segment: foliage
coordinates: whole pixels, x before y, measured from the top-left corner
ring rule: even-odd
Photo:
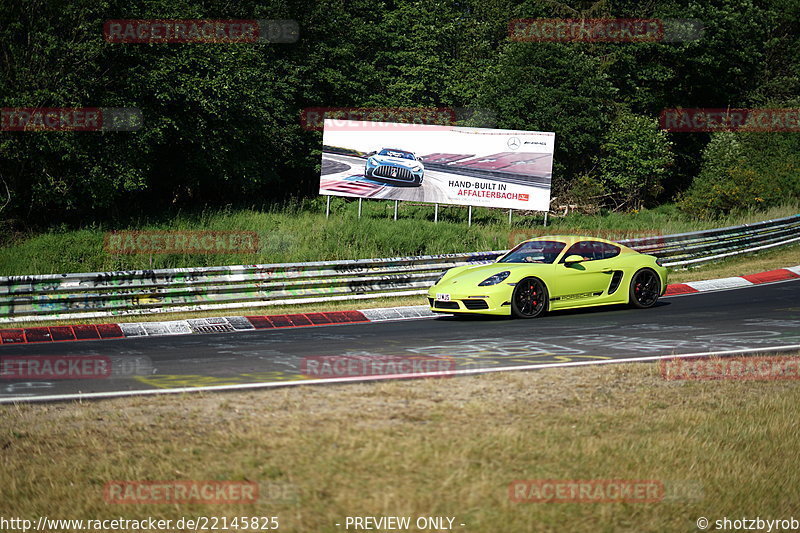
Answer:
[[[725,214],[746,208],[775,206],[793,198],[800,198],[800,133],[763,133],[721,132],[715,133],[703,153],[703,163],[702,170],[682,199],[681,206],[687,213],[707,218]]]
[[[662,184],[673,161],[673,156],[670,150],[671,145],[666,132],[660,129],[657,120],[623,110],[612,123],[605,135],[601,148],[602,152],[599,161],[599,169],[600,179],[611,192],[611,197],[617,208],[641,209],[643,204],[652,202],[663,190]]]
[[[4,227],[46,227],[63,222],[73,226],[169,210],[274,202],[317,194],[321,133],[302,129],[298,119],[302,108],[322,106],[445,106],[487,109],[499,126],[556,132],[554,188],[569,191],[581,176],[593,175],[624,206],[664,202],[687,189],[699,171],[707,134],[669,134],[673,162],[662,150],[668,143],[644,123],[665,108],[784,105],[800,91],[800,4],[791,0],[729,0],[705,3],[658,0],[645,4],[624,0],[569,3],[499,0],[317,0],[245,0],[233,3],[216,0],[106,0],[69,2],[0,0],[0,107],[129,107],[141,109],[145,125],[137,132],[0,132],[0,211]],[[108,44],[102,37],[104,21],[127,18],[297,19],[301,37],[295,44]],[[641,17],[700,20],[705,28],[702,39],[679,42],[605,43],[534,43],[509,40],[509,20],[535,17]],[[745,193],[728,197],[716,211],[751,205]],[[780,155],[783,149],[766,147],[778,137],[765,137],[759,145]],[[705,185],[700,182],[686,198],[696,196]],[[768,167],[779,174],[779,161]]]

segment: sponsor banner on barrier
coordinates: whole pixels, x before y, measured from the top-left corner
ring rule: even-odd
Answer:
[[[325,118],[324,122],[323,147],[319,193],[325,195],[383,199],[543,211],[549,209],[555,133],[541,132],[406,123],[389,125],[366,120],[342,120]]]
[[[259,237],[257,233],[252,231],[121,231],[106,233],[104,239],[104,248],[107,253],[114,254],[157,254],[161,253],[168,254],[176,253],[187,254],[207,254],[256,253],[259,248]]]
[[[207,19],[178,20],[152,19],[120,19],[106,21],[103,28],[103,36],[108,43],[253,43],[257,42],[278,43],[295,43],[299,37],[299,26],[296,20],[229,20]]]

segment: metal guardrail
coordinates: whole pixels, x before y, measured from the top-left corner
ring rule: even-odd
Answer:
[[[172,312],[229,309],[321,301],[329,301],[423,294],[443,270],[457,266],[490,262],[506,252],[502,251],[359,260],[150,270],[0,277],[0,323],[122,316]],[[744,225],[689,233],[618,241],[641,252],[665,258],[665,265],[673,267],[689,266],[800,241],[800,214],[790,217]]]

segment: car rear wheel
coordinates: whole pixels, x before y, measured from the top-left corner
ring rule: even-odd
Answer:
[[[648,308],[654,306],[658,299],[661,291],[661,285],[659,277],[652,269],[641,269],[635,273],[631,281],[629,293],[630,304],[637,308]]]
[[[528,277],[523,279],[517,283],[513,292],[511,302],[512,315],[519,318],[535,318],[540,316],[547,311],[548,293],[546,286],[539,278]]]

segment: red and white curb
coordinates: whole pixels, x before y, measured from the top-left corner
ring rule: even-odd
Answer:
[[[112,339],[195,334],[218,333],[321,326],[326,325],[367,323],[430,318],[438,315],[431,312],[427,305],[387,308],[377,308],[357,310],[273,315],[214,317],[168,321],[74,325],[60,326],[0,329],[0,344],[17,344]],[[668,285],[665,296],[673,296],[739,288],[784,281],[800,278],[800,265],[738,277],[733,277]]]
[[[742,276],[724,278],[668,285],[665,295],[669,296],[729,289],[739,288],[768,283],[783,281],[800,278],[800,265],[791,267]]]

